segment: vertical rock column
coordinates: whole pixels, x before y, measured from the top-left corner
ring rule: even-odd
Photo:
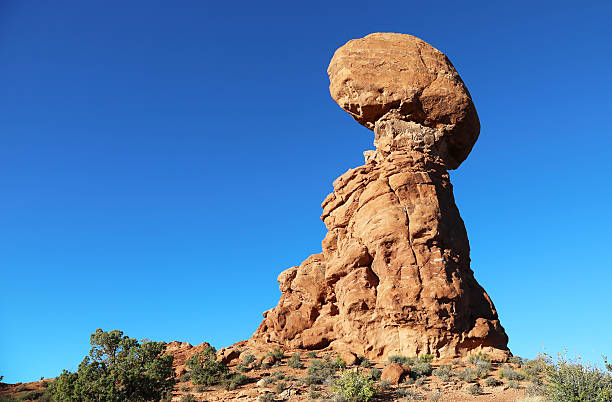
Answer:
[[[470,267],[469,246],[466,230],[455,203],[447,170],[457,168],[470,152],[479,134],[479,122],[472,100],[464,84],[446,56],[418,38],[400,34],[371,34],[362,39],[352,40],[336,51],[328,69],[332,98],[361,124],[374,130],[376,151],[365,151],[366,165],[352,169],[334,181],[334,192],[324,200],[322,218],[328,230],[322,245],[322,253],[313,255],[300,265],[282,272],[279,277],[282,296],[278,306],[264,314],[264,320],[249,342],[279,344],[294,348],[315,349],[329,346],[374,358],[397,353],[412,355],[431,353],[439,357],[456,357],[481,350],[502,361],[508,354],[507,339],[490,298],[476,280]]]

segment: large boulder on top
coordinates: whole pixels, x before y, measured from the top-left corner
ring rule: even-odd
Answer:
[[[360,123],[376,133],[376,145],[379,150],[389,152],[395,149],[410,148],[428,152],[439,157],[448,169],[455,169],[467,157],[479,135],[480,127],[479,120],[469,92],[452,64],[444,54],[427,43],[411,35],[392,33],[374,33],[360,39],[351,40],[336,51],[329,65],[330,91],[334,100]]]

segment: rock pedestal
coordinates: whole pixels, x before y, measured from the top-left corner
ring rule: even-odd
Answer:
[[[278,279],[282,296],[276,307],[264,313],[264,320],[248,343],[274,343],[300,349],[320,349],[328,346],[373,358],[385,357],[391,354],[414,355],[428,353],[440,358],[454,358],[480,350],[501,361],[508,355],[507,338],[492,302],[471,271],[467,233],[454,201],[448,170],[457,168],[470,152],[479,134],[479,122],[472,100],[464,84],[446,56],[418,38],[400,34],[373,34],[350,42],[336,51],[328,69],[332,97],[360,123],[374,131],[376,150],[365,152],[366,164],[350,170],[334,181],[334,190],[323,202],[322,219],[329,230],[322,243],[322,253],[312,255],[299,266],[284,270]]]

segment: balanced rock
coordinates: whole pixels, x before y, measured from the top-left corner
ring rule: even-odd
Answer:
[[[478,137],[480,126],[476,111],[468,90],[451,63],[444,54],[425,42],[411,35],[384,33],[375,33],[360,39],[351,40],[335,52],[328,69],[330,80],[330,91],[334,100],[360,123],[376,132],[375,144],[380,152],[388,153],[397,149],[411,148],[434,154],[443,160],[450,169],[455,169],[467,156]]]
[[[322,242],[322,252],[311,256],[300,265],[283,271],[278,278],[282,295],[276,307],[264,313],[264,319],[248,344],[273,344],[298,349],[318,349],[327,347],[373,358],[385,357],[391,354],[414,355],[428,353],[440,358],[455,358],[479,350],[503,361],[509,353],[507,336],[499,321],[494,305],[482,287],[478,284],[470,267],[469,244],[465,228],[454,201],[448,170],[457,168],[470,152],[479,134],[479,122],[472,100],[464,84],[446,56],[423,41],[410,35],[378,33],[350,41],[335,52],[328,70],[332,97],[359,122],[374,131],[376,151],[365,151],[366,164],[350,170],[334,181],[334,191],[323,201],[321,218],[329,231]]]

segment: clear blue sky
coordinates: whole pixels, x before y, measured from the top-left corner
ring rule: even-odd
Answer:
[[[326,69],[334,50],[350,39],[379,31],[411,33],[447,53],[471,91],[482,122],[481,136],[468,160],[452,175],[456,200],[469,232],[475,276],[493,298],[515,354],[531,357],[544,350],[554,354],[564,349],[596,362],[602,352],[612,356],[612,227],[610,165],[612,144],[611,3],[583,1],[450,2],[341,2],[60,1],[0,1],[0,314],[0,373],[9,383],[59,375],[63,368],[74,370],[89,349],[89,335],[98,327],[123,330],[132,337],[226,346],[249,337],[260,323],[262,312],[274,306],[280,295],[276,278],[281,271],[320,251],[325,229],[319,218],[320,206],[336,176],[363,163],[362,151],[372,148],[373,135],[340,109],[329,96]]]

